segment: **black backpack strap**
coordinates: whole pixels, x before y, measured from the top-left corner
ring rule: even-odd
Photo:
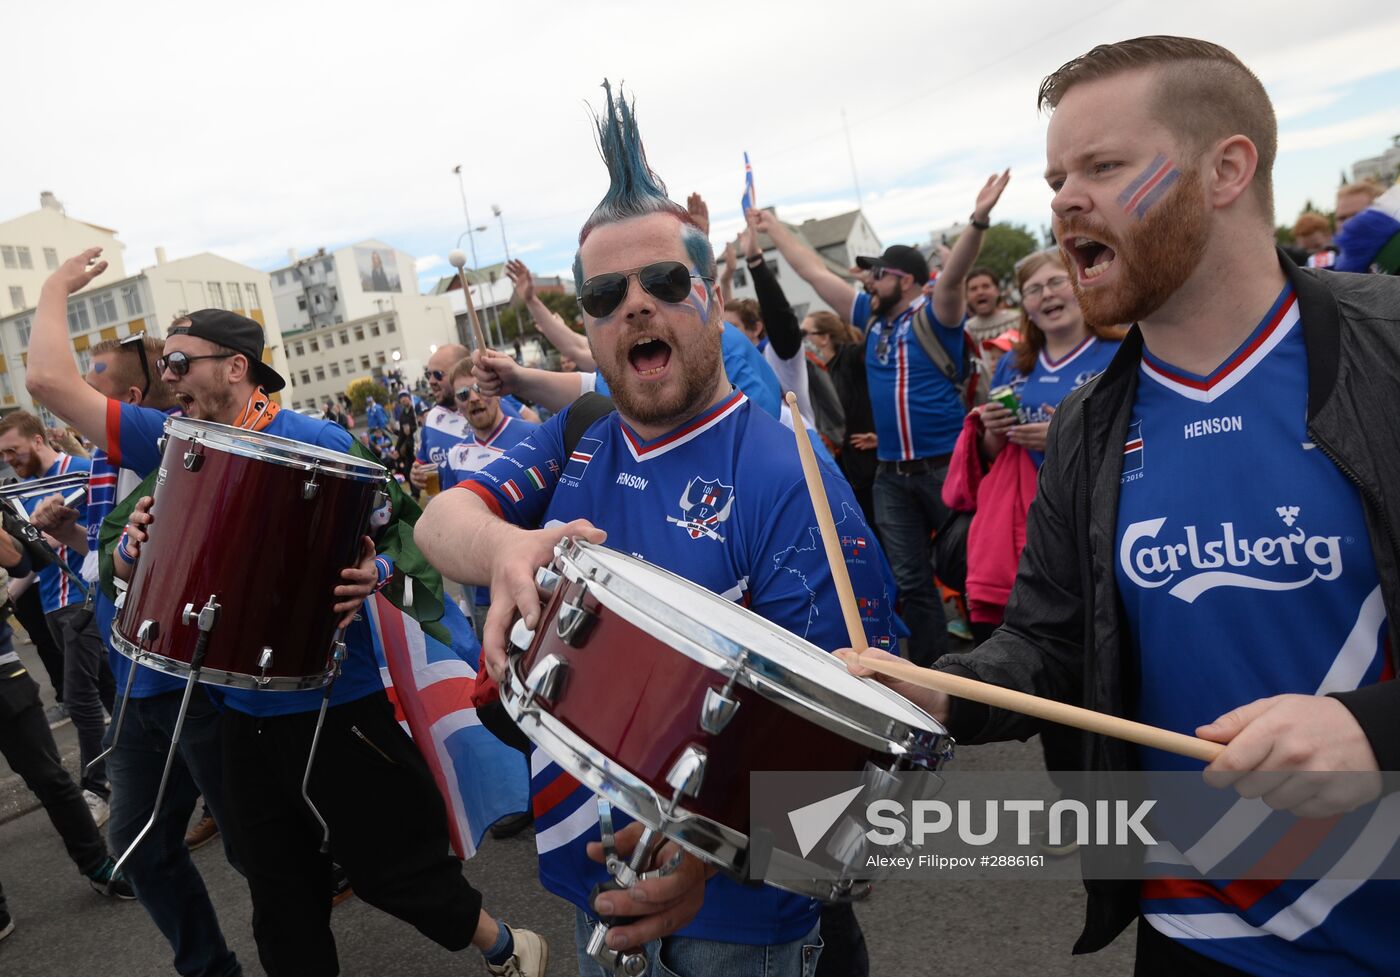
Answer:
[[[583,394],[570,404],[565,422],[563,436],[563,456],[566,460],[573,452],[588,429],[598,420],[613,412],[615,408],[611,399],[603,395],[591,391]]]

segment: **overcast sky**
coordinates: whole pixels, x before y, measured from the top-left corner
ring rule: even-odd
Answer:
[[[994,219],[1047,224],[1049,195],[1043,181],[1045,124],[1033,105],[1040,78],[1097,43],[1150,33],[1190,34],[1225,44],[1262,76],[1281,119],[1281,152],[1275,176],[1279,221],[1291,221],[1307,198],[1328,206],[1342,169],[1384,150],[1400,130],[1400,8],[1393,3],[1334,0],[1326,3],[1104,2],[1084,9],[1023,2],[717,2],[683,5],[649,2],[261,3],[9,3],[0,18],[6,42],[7,96],[0,218],[33,210],[41,190],[53,190],[75,217],[118,229],[130,272],[153,263],[158,244],[172,257],[208,250],[267,269],[285,263],[288,247],[304,253],[376,237],[419,256],[420,282],[434,279],[466,225],[453,166],[461,163],[473,222],[491,226],[475,239],[480,264],[502,259],[501,231],[490,207],[501,206],[511,251],[546,275],[568,269],[579,225],[603,192],[606,173],[595,151],[588,107],[601,103],[600,79],[623,80],[634,97],[651,162],[678,201],[697,189],[711,202],[715,240],[738,230],[743,151],[752,157],[759,202],[792,221],[842,212],[857,203],[851,153],[866,212],[884,243],[926,241],[931,230],[965,218],[987,174],[1009,164],[1014,176]]]

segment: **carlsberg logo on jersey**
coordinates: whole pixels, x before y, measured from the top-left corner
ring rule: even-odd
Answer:
[[[1240,536],[1230,521],[1211,528],[1185,526],[1175,538],[1183,541],[1160,541],[1167,522],[1165,517],[1141,521],[1129,525],[1120,543],[1119,559],[1124,573],[1138,586],[1150,589],[1172,584],[1168,594],[1189,603],[1216,587],[1232,587],[1270,591],[1285,591],[1303,588],[1316,580],[1329,581],[1338,578],[1343,570],[1339,536],[1309,535],[1298,522],[1298,506],[1279,506],[1275,511],[1284,525],[1280,535]]]

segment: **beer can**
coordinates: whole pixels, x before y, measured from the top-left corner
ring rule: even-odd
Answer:
[[[989,401],[999,403],[1014,414],[1019,412],[1020,404],[1013,387],[1008,385],[992,388],[988,393]]]

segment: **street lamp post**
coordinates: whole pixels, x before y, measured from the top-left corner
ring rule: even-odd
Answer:
[[[484,232],[488,229],[487,225],[473,226],[469,212],[462,174],[462,164],[454,166],[452,172],[456,175],[467,228],[459,238],[457,243],[459,248],[463,236],[467,237],[471,254],[473,270],[480,268],[474,243],[474,232],[479,233]],[[467,280],[465,274],[461,274],[463,288],[467,287]],[[500,333],[499,321],[497,321],[496,333]],[[495,318],[495,312],[488,319],[488,325],[491,318]]]

